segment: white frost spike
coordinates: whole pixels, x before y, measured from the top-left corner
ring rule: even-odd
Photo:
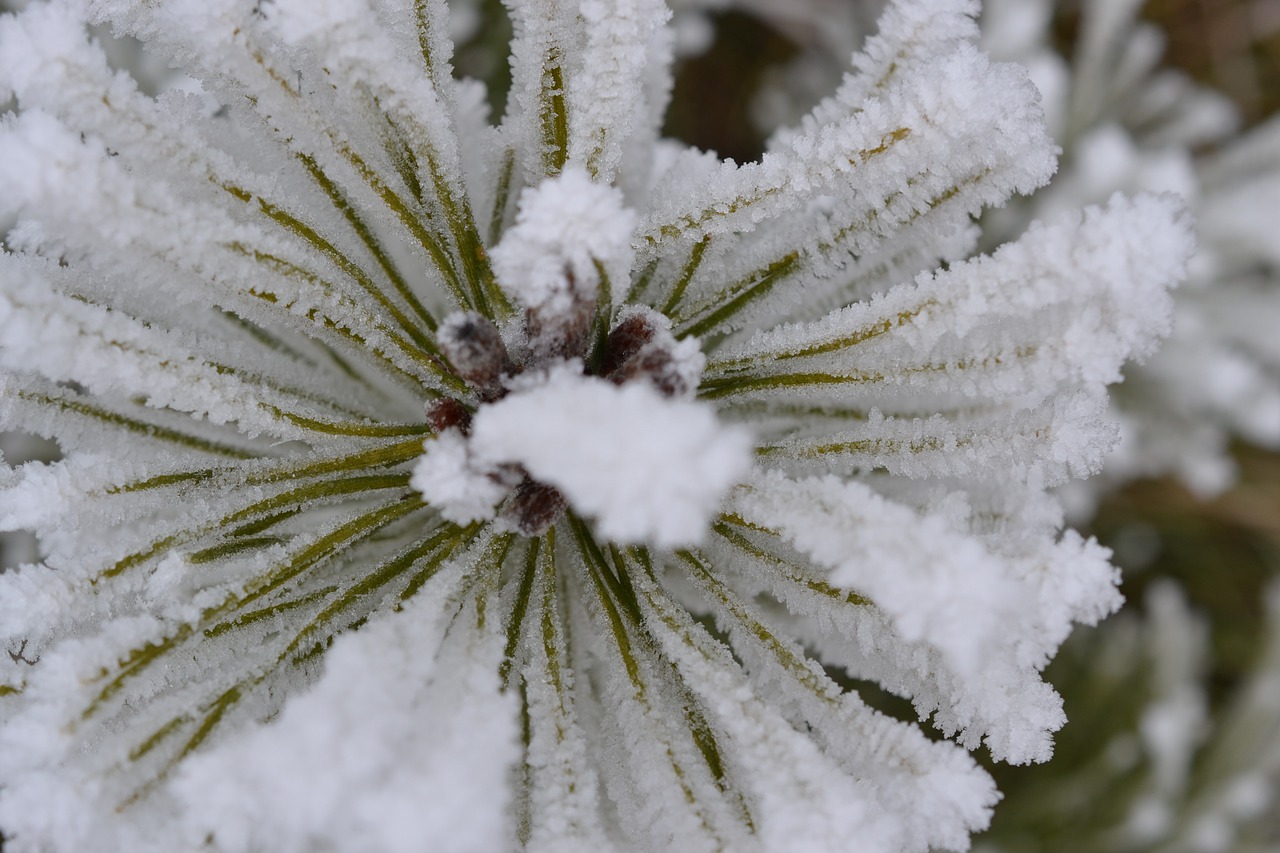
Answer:
[[[736,740],[741,762],[765,765],[747,772],[759,803],[756,811],[765,850],[804,849],[912,851],[966,849],[969,831],[986,823],[995,793],[990,778],[954,745],[930,743],[916,731],[904,730],[862,704],[855,694],[843,694],[812,662],[805,666],[799,648],[771,636],[739,631],[737,618],[746,616],[756,630],[762,628],[739,603],[723,599],[715,604],[720,628],[728,630],[736,653],[746,659],[747,679],[724,648],[637,571],[635,581],[643,605],[653,609],[654,634],[729,740]],[[784,713],[804,720],[817,743],[793,737],[797,732],[790,725],[771,725],[760,719],[779,710],[757,706],[756,696],[780,689],[786,698],[778,702]],[[927,801],[929,813],[914,822],[883,821],[882,816],[896,811],[894,800]],[[841,778],[840,766],[862,768],[863,777]],[[883,762],[874,784],[867,784],[867,769]],[[717,598],[704,576],[694,583]],[[723,602],[737,612],[732,616],[719,606]],[[745,687],[754,680],[755,695]]]
[[[723,362],[733,370],[748,362],[763,373],[815,368],[859,382],[867,405],[869,391],[887,395],[876,403],[887,409],[893,393],[910,387],[918,394],[941,393],[993,400],[1025,400],[1030,393],[1041,399],[1075,384],[1097,387],[1118,381],[1124,361],[1149,355],[1171,326],[1172,301],[1167,289],[1182,278],[1193,243],[1188,220],[1173,196],[1144,195],[1131,199],[1116,194],[1106,206],[1073,211],[1045,224],[1035,223],[1019,241],[1004,245],[992,255],[969,259],[897,287],[882,296],[843,308],[814,323],[777,326],[731,351]],[[707,373],[714,380],[718,367],[713,361]]]
[[[237,420],[246,432],[264,432],[284,438],[297,438],[303,432],[274,414],[263,398],[271,395],[279,406],[294,402],[200,360],[173,335],[147,328],[132,317],[51,292],[47,282],[31,270],[24,269],[11,255],[0,255],[0,365],[11,370],[37,372],[54,381],[76,380],[99,393],[144,397],[150,406],[186,411],[219,424]]]
[[[586,44],[582,71],[572,76],[568,85],[574,108],[570,116],[569,154],[571,162],[585,166],[602,180],[610,180],[620,165],[623,144],[631,133],[644,107],[642,96],[649,40],[672,13],[662,0],[586,0],[579,8],[586,27]]]
[[[730,160],[692,186],[672,187],[658,197],[639,227],[645,241],[657,243],[676,237],[693,242],[709,234],[718,236],[751,231],[767,220],[785,221],[821,195],[834,197],[841,218],[861,239],[877,233],[882,238],[941,201],[943,194],[958,192],[975,211],[986,201],[1003,200],[1014,191],[1029,192],[1047,181],[1055,164],[1054,149],[1043,130],[1036,92],[1021,68],[993,63],[966,42],[894,79],[894,84],[847,117],[794,136],[756,163],[735,167]],[[967,185],[994,168],[1000,173],[999,185],[980,190],[975,198]],[[826,236],[809,227],[809,233],[793,233],[792,241],[807,243]],[[1001,91],[1002,98],[991,99],[990,91]],[[877,222],[885,214],[891,221]]]
[[[818,563],[832,570],[831,584],[865,594],[889,615],[906,641],[923,640],[941,650],[950,663],[963,673],[980,672],[985,652],[1002,644],[1006,625],[1033,605],[1029,594],[976,539],[952,529],[943,515],[921,517],[917,512],[885,499],[860,482],[842,482],[832,477],[791,481],[779,472],[767,472],[735,496],[734,506],[747,520],[775,530]]]
[[[556,315],[568,315],[575,307],[575,298],[565,274],[573,275],[573,285],[581,298],[593,299],[601,279],[595,265],[599,263],[617,287],[629,278],[633,255],[630,243],[636,215],[624,207],[622,193],[606,185],[593,182],[582,168],[568,168],[560,175],[522,193],[516,225],[507,231],[499,245],[491,253],[495,274],[504,288],[519,299],[524,306]]]
[[[528,659],[523,675],[530,723],[527,762],[530,777],[529,810],[530,828],[526,849],[531,853],[612,853],[617,849],[608,841],[599,810],[600,782],[589,748],[589,736],[580,718],[584,687],[575,680],[566,626],[557,604],[554,578],[549,577],[549,547],[545,547],[531,591],[529,614],[525,621]]]
[[[430,79],[415,66],[405,62],[385,29],[377,25],[379,10],[366,0],[274,0],[270,15],[286,43],[306,45],[314,50],[328,72],[341,74],[344,79],[368,86],[380,96],[382,109],[402,123],[416,142],[444,161],[446,179],[456,182],[452,190],[460,190],[460,176],[454,168],[458,155],[455,137],[448,132],[451,122]]]
[[[975,40],[979,33],[974,18],[978,12],[978,4],[972,0],[918,0],[914,3],[896,0],[885,5],[877,34],[868,37],[860,52],[853,57],[853,71],[845,74],[840,87],[834,94],[825,98],[802,120],[799,131],[808,132],[860,110],[865,100],[876,95],[907,69],[956,49],[957,45]],[[779,142],[791,133],[782,131]]]
[[[704,632],[688,615],[663,598],[651,584],[638,577],[642,606],[651,611],[654,635],[708,711],[722,737],[732,744],[752,798],[753,814],[764,850],[803,849],[855,849],[887,853],[902,850],[902,828],[884,818],[884,811],[877,808],[874,787],[843,773],[836,762],[795,729],[751,690],[741,668],[734,664],[727,650]],[[850,731],[854,738],[863,733]]]
[[[344,850],[377,853],[413,853],[421,850],[424,836],[436,839],[431,849],[453,851],[506,850],[507,769],[517,756],[517,706],[514,695],[501,693],[497,670],[503,648],[497,620],[479,621],[474,593],[457,608],[474,560],[460,560],[435,578],[430,588],[402,611],[388,614],[357,634],[343,637],[328,654],[325,675],[306,696],[290,704],[276,721],[253,729],[192,761],[176,787],[191,809],[189,821],[197,839],[211,833],[222,850],[302,853],[333,842]]]
[[[576,373],[571,366],[552,371],[543,382],[480,409],[472,426],[471,449],[476,459],[494,466],[506,462],[522,464],[536,480],[558,487],[576,510],[597,518],[600,535],[619,542],[649,542],[663,548],[699,542],[727,489],[749,471],[751,438],[744,429],[719,425],[712,408],[703,404],[665,398],[646,383],[630,383],[621,387]]]
[[[935,415],[929,419],[886,417],[873,408],[865,420],[839,432],[780,442],[760,448],[765,458],[789,460],[793,467],[817,473],[882,470],[916,479],[927,477],[983,479],[996,469],[1009,479],[1032,484],[1038,488],[1060,485],[1072,477],[1086,477],[1098,472],[1107,453],[1114,447],[1117,428],[1106,417],[1106,399],[1100,388],[1057,395],[1035,409],[1012,412],[998,408],[979,417],[965,411],[952,418]]]

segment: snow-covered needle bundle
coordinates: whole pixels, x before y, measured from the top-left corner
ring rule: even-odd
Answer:
[[[2,471],[0,528],[36,531],[44,560],[0,574],[0,823],[14,851],[752,850],[963,850],[999,796],[966,748],[1018,763],[1047,759],[1062,708],[1038,673],[1076,622],[1098,620],[1118,603],[1106,552],[1061,527],[1050,488],[1096,470],[1113,440],[1104,391],[1127,359],[1150,352],[1170,321],[1167,287],[1181,275],[1191,239],[1175,204],[1160,196],[1121,197],[1038,226],[989,256],[973,257],[976,213],[1046,182],[1056,158],[1026,73],[977,50],[973,1],[894,2],[841,87],[758,163],[739,165],[658,138],[670,77],[667,7],[654,0],[513,0],[512,106],[494,125],[479,85],[452,79],[444,0],[58,0],[0,20],[0,89],[20,105],[0,122],[0,201],[16,222],[0,260],[1,426],[55,438],[66,458]],[[110,68],[83,25],[104,21],[145,41],[196,82],[152,99]],[[905,697],[953,743],[871,710],[850,686],[864,679]]]

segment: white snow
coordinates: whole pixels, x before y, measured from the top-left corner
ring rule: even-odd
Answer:
[[[748,473],[752,438],[745,429],[720,425],[712,408],[704,404],[665,398],[646,383],[633,382],[622,386],[579,374],[572,365],[552,370],[543,381],[480,409],[473,422],[471,444],[476,459],[494,465],[510,461],[524,466],[535,479],[559,487],[576,511],[595,518],[601,536],[621,542],[649,542],[663,548],[700,542],[727,489]]]
[[[592,180],[584,169],[571,166],[559,176],[525,190],[521,197],[516,222],[490,254],[497,280],[526,307],[542,309],[553,315],[569,314],[575,306],[567,275],[573,275],[573,288],[580,298],[593,298],[601,280],[595,264],[600,263],[617,287],[627,280],[632,263],[631,237],[636,215],[624,206],[620,191]]]

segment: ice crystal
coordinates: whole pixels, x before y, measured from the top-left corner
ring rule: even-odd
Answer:
[[[42,560],[0,574],[0,624],[10,655],[0,660],[0,823],[15,851],[664,849],[963,850],[998,798],[966,748],[1012,762],[1044,761],[1063,718],[1059,698],[1038,674],[1076,622],[1100,619],[1118,603],[1106,551],[1061,527],[1052,487],[1097,470],[1113,439],[1104,389],[1163,335],[1191,241],[1175,201],[1150,194],[1063,213],[989,255],[974,255],[976,214],[1046,182],[1056,159],[1028,76],[977,49],[976,2],[896,1],[838,89],[757,162],[739,165],[658,137],[673,51],[666,5],[655,0],[511,0],[513,87],[506,114],[491,124],[482,86],[452,77],[444,0],[51,0],[0,20],[0,91],[19,103],[0,123],[0,197],[15,220],[0,260],[0,425],[56,439],[66,458],[2,470],[0,528],[38,533]],[[193,83],[151,98],[110,66],[84,26],[105,21],[183,69]],[[953,743],[871,709],[853,687],[865,680],[902,696]]]

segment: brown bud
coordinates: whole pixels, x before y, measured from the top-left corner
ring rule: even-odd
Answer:
[[[505,394],[501,379],[513,371],[506,346],[496,326],[488,319],[477,313],[455,313],[446,318],[438,333],[441,348],[456,372],[477,394],[485,402],[496,400]]]
[[[453,427],[458,427],[464,434],[468,433],[471,422],[471,412],[460,402],[452,398],[441,398],[428,403],[426,410],[426,418],[428,422],[437,433]]]
[[[680,374],[675,360],[669,350],[657,343],[652,342],[644,346],[608,377],[615,383],[620,385],[633,380],[644,379],[650,381],[665,397],[673,397],[684,394],[689,390],[685,378]]]
[[[646,344],[654,338],[655,330],[651,318],[642,313],[634,313],[627,317],[609,333],[600,367],[601,376],[609,376],[620,368]]]
[[[559,519],[567,507],[567,502],[560,492],[553,487],[533,480],[527,476],[508,500],[501,515],[526,536],[541,536]]]
[[[570,299],[568,311],[553,311],[548,307],[529,307],[525,313],[526,330],[531,364],[538,364],[551,359],[582,357],[586,355],[596,307],[596,295],[584,293],[571,269],[566,267],[564,271],[567,293]]]

